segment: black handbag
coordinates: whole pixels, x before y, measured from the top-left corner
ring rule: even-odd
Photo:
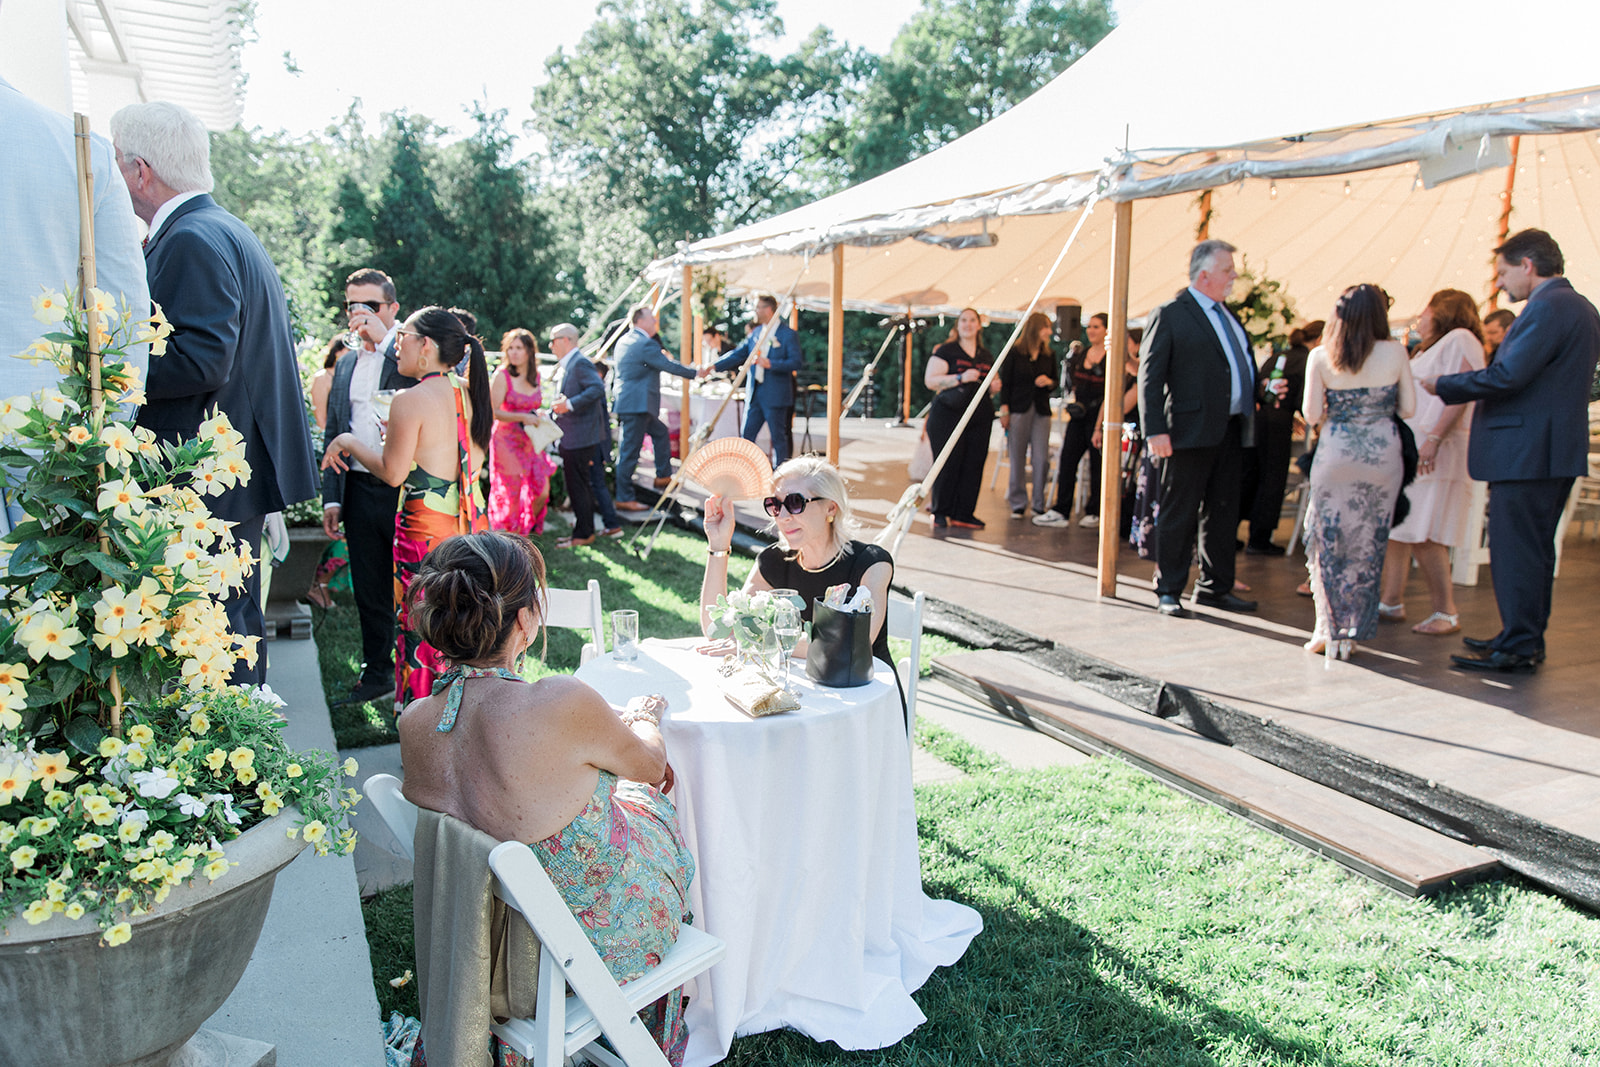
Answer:
[[[1413,431],[1405,421],[1395,415],[1394,420],[1401,449],[1403,475],[1401,489],[1396,500],[1392,526],[1403,523],[1410,511],[1410,503],[1405,491],[1415,480],[1419,461],[1419,453]]]
[[[808,677],[827,687],[844,688],[863,686],[872,680],[874,668],[871,643],[872,613],[841,612],[829,607],[819,599],[813,602],[812,629],[806,657],[806,670]]]

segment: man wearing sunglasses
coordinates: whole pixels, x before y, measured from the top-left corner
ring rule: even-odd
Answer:
[[[778,322],[759,352],[754,351],[762,338],[766,326],[777,313],[778,303],[775,297],[764,294],[758,298],[755,312],[757,326],[744,341],[714,363],[715,371],[732,371],[752,359],[754,364],[748,373],[747,412],[742,438],[754,442],[765,423],[771,439],[774,469],[792,456],[792,425],[795,391],[795,377],[803,362],[797,335],[786,323]]]
[[[394,689],[393,656],[396,644],[393,598],[393,540],[400,490],[373,475],[352,458],[348,471],[325,469],[322,473],[324,531],[337,540],[342,525],[350,562],[351,581],[362,638],[364,668],[345,702],[360,703],[390,696]],[[353,272],[346,280],[344,304],[349,330],[363,339],[362,348],[345,352],[337,362],[329,394],[325,440],[350,431],[373,450],[382,452],[383,440],[373,398],[378,391],[406,389],[417,382],[399,371],[396,354],[398,301],[395,285],[387,273],[370,267]]]

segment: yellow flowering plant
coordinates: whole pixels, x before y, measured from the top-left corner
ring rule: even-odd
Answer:
[[[355,799],[328,753],[292,751],[283,741],[280,702],[269,690],[228,685],[237,662],[255,663],[257,638],[233,634],[220,601],[257,565],[249,545],[235,544],[205,500],[249,479],[243,438],[219,412],[203,422],[193,440],[164,443],[126,417],[144,399],[127,349],[146,342],[157,359],[171,330],[157,307],[149,319],[132,318],[125,304],[96,289],[84,301],[71,289],[37,297],[34,316],[52,329],[19,357],[50,364],[61,374],[57,384],[0,402],[0,486],[17,522],[0,547],[0,928],[20,917],[36,924],[56,914],[96,918],[109,945],[132,937],[127,919],[164,900],[172,887],[200,876],[214,881],[228,873],[225,841],[287,807],[300,813],[291,830],[323,854],[354,847],[346,816]]]

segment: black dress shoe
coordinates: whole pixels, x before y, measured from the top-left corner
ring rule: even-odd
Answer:
[[[1536,656],[1526,656],[1501,650],[1490,650],[1476,656],[1451,655],[1452,665],[1467,670],[1507,673],[1532,673],[1537,667],[1539,660]]]
[[[1486,653],[1494,649],[1494,639],[1482,639],[1463,636],[1462,640],[1464,645],[1475,652]],[[1544,650],[1540,650],[1531,656],[1535,663],[1542,663],[1546,658]]]
[[[395,682],[391,679],[361,680],[353,687],[344,699],[339,702],[340,706],[364,703],[393,696],[395,692]]]
[[[1245,554],[1273,557],[1281,557],[1286,555],[1286,549],[1272,543],[1259,544],[1247,543],[1245,549]]]
[[[1201,593],[1194,594],[1194,603],[1201,605],[1231,612],[1253,612],[1257,610],[1258,605],[1256,601],[1244,599],[1232,593],[1217,594]]]
[[[1162,615],[1177,618],[1186,618],[1190,616],[1190,612],[1183,607],[1178,597],[1169,595],[1160,595],[1158,599],[1157,611]]]

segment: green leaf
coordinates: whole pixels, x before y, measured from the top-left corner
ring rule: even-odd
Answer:
[[[12,555],[7,565],[8,572],[13,576],[24,577],[42,573],[46,570],[46,564],[39,556],[39,541],[26,541],[19,545]]]
[[[67,741],[75,750],[86,755],[97,755],[100,742],[106,735],[102,727],[93,717],[86,715],[76,715],[67,724],[63,732]]]
[[[136,579],[136,572],[126,564],[102,552],[95,550],[87,553],[82,557],[92,564],[101,572],[115,581],[125,585]]]
[[[91,646],[87,641],[75,650],[72,655],[68,657],[67,662],[85,674],[89,673],[91,660]]]

